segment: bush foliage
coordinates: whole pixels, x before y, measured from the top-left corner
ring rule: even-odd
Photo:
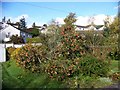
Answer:
[[[87,76],[96,76],[94,77],[103,76],[107,76],[107,74],[109,70],[109,66],[107,62],[106,61],[96,57],[90,56],[92,55],[90,51],[92,51],[92,49],[86,45],[86,42],[84,37],[80,35],[81,34],[75,31],[75,26],[74,24],[76,20],[75,18],[75,14],[72,13],[69,15],[64,19],[65,23],[65,24],[58,28],[57,31],[57,35],[59,35],[59,38],[58,36],[54,37],[56,35],[52,34],[54,38],[49,38],[50,35],[40,34],[40,37],[42,45],[40,46],[33,46],[29,44],[24,46],[13,53],[13,56],[16,60],[18,65],[33,72],[40,72],[40,71],[48,74],[50,78],[55,79],[59,81],[63,81],[65,79],[69,78],[74,77],[80,74]],[[35,40],[39,40],[39,38],[35,38],[32,40],[33,39],[28,40],[32,42]],[[50,41],[53,40],[54,40],[58,42]],[[52,59],[51,57],[52,55]]]
[[[109,71],[109,67],[108,62],[101,60],[98,59],[92,56],[88,55],[89,56],[84,56],[80,58],[77,58],[73,60],[52,60],[48,61],[45,65],[44,71],[47,72],[50,78],[62,81],[63,80],[69,78],[74,77],[80,74],[87,76],[98,77],[98,76],[102,77],[107,76]]]
[[[20,44],[25,43],[23,38],[20,36],[16,35],[12,35],[10,38],[11,41],[8,42],[11,42],[15,44]]]
[[[41,39],[39,37],[35,37],[33,38],[27,38],[26,41],[28,43],[41,43]]]
[[[55,79],[59,81],[61,81],[67,78],[69,78],[79,74],[80,67],[79,66],[80,60],[79,62],[80,59],[79,58],[72,61],[68,60],[52,60],[46,63],[44,71],[47,72],[50,78]]]
[[[109,69],[109,63],[105,61],[98,59],[92,56],[86,56],[81,58],[80,67],[80,72],[84,74],[82,75],[91,76],[107,76]]]
[[[20,48],[20,49],[16,55],[15,56],[16,61],[17,59],[17,64],[24,68],[29,70],[33,72],[35,71],[39,72],[40,71],[40,67],[41,63],[46,61],[47,58],[46,57],[45,47],[43,46],[33,46],[29,44],[27,45],[23,46],[25,47]]]
[[[10,60],[11,56],[11,55],[15,50],[17,48],[13,47],[8,47],[6,50],[7,61],[8,60]]]
[[[111,59],[116,60],[120,60],[120,56],[119,51],[115,50],[117,51],[111,52],[109,52],[108,57],[109,55]]]
[[[16,55],[18,55],[18,53],[20,50],[20,48],[16,48],[11,54],[11,59],[16,60]]]
[[[60,37],[58,38],[60,38],[59,43],[57,46],[56,50],[56,54],[59,58],[68,59],[73,59],[77,57],[80,57],[86,53],[84,46],[86,46],[85,43],[84,37],[81,36],[79,32],[78,34],[75,30],[75,26],[74,24],[76,20],[75,15],[74,13],[70,13],[70,15],[69,15],[64,19],[65,23],[60,29],[59,33]]]

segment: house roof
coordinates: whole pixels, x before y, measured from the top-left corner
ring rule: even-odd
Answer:
[[[34,29],[32,28],[27,28],[26,30],[32,31]]]
[[[30,32],[29,32],[25,29],[23,30],[18,28],[14,26],[13,27],[19,30],[27,33],[30,34]]]
[[[6,23],[9,25],[15,28],[16,28],[16,29],[29,34],[32,35],[32,34],[25,29],[23,30],[16,27],[13,25],[15,25],[17,24],[9,23],[10,24]]]
[[[98,29],[104,26],[105,25],[94,25],[95,28]]]
[[[75,25],[79,28],[87,28],[91,26],[92,25],[83,26],[79,25]]]
[[[2,24],[4,23],[0,22],[0,30],[3,29]]]
[[[87,26],[75,25],[76,26],[79,28],[87,28],[91,26],[93,26],[97,29],[99,29],[105,25],[87,25]]]

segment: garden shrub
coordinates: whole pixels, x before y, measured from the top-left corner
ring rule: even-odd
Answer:
[[[120,81],[120,72],[116,72],[109,76],[109,77],[113,79],[111,80]]]
[[[18,53],[20,49],[21,48],[16,48],[11,54],[11,59],[14,59],[12,60],[16,59],[16,55],[18,55]]]
[[[11,57],[11,55],[15,50],[17,48],[13,47],[7,47],[6,52],[7,59],[8,61]]]
[[[67,78],[69,78],[79,74],[80,66],[79,68],[79,64],[80,60],[79,62],[80,59],[76,59],[72,61],[70,60],[51,60],[46,63],[45,68],[45,72],[47,72],[50,78],[55,79],[59,81],[61,81]]]
[[[69,59],[74,59],[78,57],[80,57],[84,55],[85,55],[87,50],[84,48],[86,47],[84,37],[81,36],[80,33],[76,32],[75,29],[74,25],[73,24],[69,25],[65,24],[67,25],[64,25],[61,27],[59,32],[60,36],[59,38],[60,38],[58,45],[56,47],[56,56],[60,57],[58,58]]]
[[[41,43],[41,39],[39,37],[35,37],[33,38],[27,38],[26,41],[28,43]]]
[[[119,51],[115,51],[113,52],[109,52],[108,56],[113,60],[120,60],[120,56]]]
[[[17,64],[24,68],[29,70],[33,72],[40,72],[41,70],[41,66],[40,68],[41,63],[45,62],[47,59],[45,50],[45,46],[41,45],[43,46],[33,46],[29,44],[27,45],[26,45],[21,48],[20,49],[16,55],[15,58],[17,62]]]
[[[60,57],[64,57],[64,59],[73,59],[77,57],[80,57],[86,53],[84,47],[83,48],[84,42],[83,43],[84,40],[83,39],[79,34],[69,30],[71,30],[71,28],[68,28],[69,26],[67,28],[65,27],[62,32],[62,29],[61,32],[61,41],[59,42],[61,42],[57,47],[58,52]]]
[[[23,38],[21,37],[23,36],[13,35],[10,37],[10,41],[8,42],[11,42],[15,44],[24,44],[25,43]]]
[[[83,75],[90,76],[102,76],[100,77],[104,76],[107,76],[109,70],[109,66],[107,61],[101,60],[89,55],[90,56],[86,56],[81,58],[80,67],[80,71]]]

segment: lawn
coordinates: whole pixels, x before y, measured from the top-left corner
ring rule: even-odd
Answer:
[[[12,61],[9,61],[2,63],[2,77],[3,81],[2,86],[4,88],[62,88],[67,87],[67,83],[63,82],[59,82],[54,80],[52,80],[49,78],[48,78],[47,74],[39,73],[32,73],[29,71],[27,71],[21,68],[16,65],[14,60],[10,60]],[[86,88],[84,87],[91,88],[89,87],[94,86],[96,88],[100,88],[108,86],[114,83],[111,79],[107,77],[101,78],[95,78],[87,76],[86,77],[81,75],[80,74],[77,78],[77,80],[75,81],[75,78],[71,78],[71,80],[69,80],[71,86],[70,87],[75,87],[73,86],[76,81],[78,83],[79,83],[81,88]],[[110,73],[118,72],[118,61],[112,60],[111,65],[111,71]]]
[[[56,87],[58,88],[60,86],[61,87],[59,82],[53,81],[54,80],[49,80],[48,76],[46,74],[38,73],[32,73],[28,71],[24,71],[23,69],[18,67],[17,65],[16,67],[15,61],[11,61],[13,60],[6,62],[2,64],[2,70],[3,68],[2,72],[3,78],[2,76],[3,81],[2,85],[4,85],[1,87],[6,88],[14,88],[12,87],[17,88],[43,88],[47,87],[50,88],[48,87],[56,88]]]
[[[1,75],[2,71],[2,66],[0,62],[0,90],[1,90],[2,84],[2,73]]]
[[[112,60],[110,68],[111,68],[111,73],[119,72],[119,61],[113,60]]]

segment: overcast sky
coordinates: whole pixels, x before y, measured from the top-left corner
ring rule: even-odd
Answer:
[[[33,2],[3,2],[0,4],[2,7],[2,17],[6,16],[7,19],[11,18],[9,19],[14,22],[19,21],[19,20],[23,15],[26,18],[27,26],[30,27],[34,21],[37,25],[41,25],[45,23],[49,23],[52,19],[54,19],[60,23],[60,24],[64,23],[63,20],[70,12],[76,13],[77,19],[76,25],[87,25],[88,23],[88,19],[93,16],[94,16],[94,20],[95,24],[103,24],[103,20],[105,19],[106,15],[107,15],[111,16],[111,20],[113,20],[113,18],[118,12],[118,7],[119,7],[117,2]]]

